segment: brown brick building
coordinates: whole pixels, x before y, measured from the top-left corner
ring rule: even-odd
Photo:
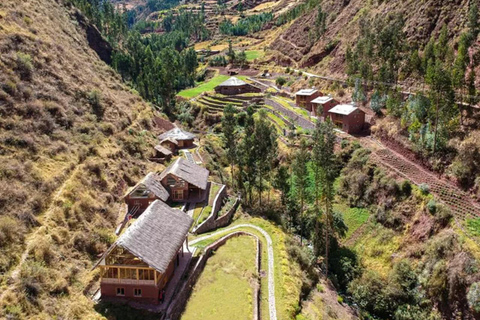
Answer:
[[[161,180],[158,174],[150,172],[139,182],[124,195],[124,200],[127,205],[128,209],[128,213],[133,217],[137,217],[143,213],[148,207],[152,203],[157,199],[166,202],[169,198],[169,194],[168,192],[161,183]]]
[[[328,115],[328,111],[337,105],[338,105],[338,102],[331,97],[329,96],[320,96],[311,101],[313,108],[312,108],[314,116],[322,117],[326,119]]]
[[[96,266],[101,269],[100,289],[102,297],[116,297],[158,303],[160,291],[164,289],[175,272],[180,257],[183,253],[183,246],[190,228],[193,223],[193,219],[180,210],[172,208],[157,199],[145,211],[119,238],[106,252]]]
[[[322,96],[321,92],[315,89],[303,89],[295,93],[297,107],[298,106],[302,107],[311,112],[314,110],[314,105],[312,104],[312,100],[316,99],[317,97]]]
[[[328,111],[328,116],[336,127],[345,132],[351,134],[358,133],[362,131],[364,126],[365,120],[365,113],[359,108],[352,104],[342,104],[334,107]]]
[[[162,134],[157,137],[161,141],[160,144],[168,148],[174,153],[177,149],[187,148],[191,148],[195,146],[194,142],[195,138],[195,135],[189,132],[183,130],[179,128],[175,128]],[[168,142],[168,146],[164,144]]]

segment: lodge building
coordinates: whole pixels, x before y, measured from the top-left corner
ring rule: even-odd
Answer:
[[[179,128],[175,128],[162,134],[157,137],[160,141],[160,145],[164,146],[171,150],[172,152],[176,152],[177,149],[190,148],[195,146],[194,142],[195,138],[195,135],[189,132],[183,130]]]
[[[315,105],[311,102],[315,99],[323,95],[322,94],[322,93],[315,89],[303,89],[295,93],[296,103],[299,106],[304,108],[310,112],[313,112]]]
[[[315,117],[316,116],[323,117],[323,119],[326,119],[328,115],[328,111],[337,105],[338,105],[338,102],[331,97],[329,96],[320,96],[311,101],[312,105],[312,111]]]
[[[100,270],[100,288],[102,297],[119,297],[158,303],[160,292],[165,288],[175,272],[179,262],[179,258],[183,253],[183,246],[190,228],[193,223],[193,219],[180,210],[171,208],[160,200],[154,200],[143,213],[119,238],[104,254],[97,266]]]
[[[345,132],[351,134],[358,133],[362,131],[364,126],[365,120],[365,112],[360,109],[353,104],[341,104],[334,107],[328,111],[328,116],[336,127]]]

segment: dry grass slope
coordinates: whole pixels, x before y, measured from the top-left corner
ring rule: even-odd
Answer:
[[[0,274],[0,318],[7,317],[14,319],[30,318],[49,319],[54,317],[69,319],[85,318],[92,319],[99,317],[86,295],[94,282],[90,270],[93,260],[113,241],[113,231],[121,196],[127,185],[131,184],[152,168],[144,158],[155,138],[150,132],[152,109],[124,84],[116,73],[99,59],[95,52],[88,47],[84,31],[73,18],[72,9],[64,6],[62,1],[36,0],[25,1],[3,0],[0,4],[0,163]]]

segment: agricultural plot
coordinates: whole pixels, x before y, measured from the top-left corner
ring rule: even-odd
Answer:
[[[449,206],[455,216],[463,220],[470,218],[476,218],[480,217],[480,208],[470,200],[469,195],[452,185],[438,179],[435,176],[420,168],[411,162],[387,149],[380,149],[375,154],[376,156],[381,162],[392,170],[398,173],[417,184],[425,184],[429,186],[429,191],[448,206]]]
[[[246,55],[247,62],[248,61],[252,61],[259,58],[263,57],[265,55],[264,52],[256,50],[248,50],[250,51],[245,51]]]
[[[229,239],[226,244],[218,249],[209,259],[199,279],[194,288],[181,320],[195,320],[200,319],[204,320],[215,319],[252,319],[253,313],[253,296],[254,284],[257,278],[255,259],[256,254],[255,245],[255,240],[251,237],[245,236]]]
[[[345,236],[345,239],[349,239],[363,224],[367,222],[370,214],[368,210],[360,208],[351,208],[343,204],[334,204],[334,211],[337,212],[342,213],[343,219],[348,228],[348,230]]]

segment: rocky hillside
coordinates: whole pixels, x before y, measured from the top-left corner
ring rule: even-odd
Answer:
[[[387,1],[375,0],[371,1],[353,0],[338,1],[327,0],[320,1],[323,11],[327,13],[326,32],[317,40],[311,35],[318,14],[318,10],[310,10],[305,15],[298,18],[272,43],[271,49],[276,50],[281,56],[290,58],[290,64],[302,67],[313,67],[318,71],[341,76],[345,75],[345,52],[347,47],[355,43],[359,33],[359,22],[362,15],[369,18],[384,17],[390,13],[401,13],[405,21],[405,32],[410,43],[417,43],[421,46],[427,42],[432,35],[437,35],[445,23],[448,27],[452,38],[456,37],[466,28],[468,8],[471,1],[467,0],[448,1],[444,0],[410,1]]]
[[[121,196],[127,187],[153,167],[145,160],[155,136],[148,131],[151,127],[152,109],[123,83],[120,78],[89,45],[104,49],[96,29],[83,20],[78,12],[63,1],[39,0],[21,1],[3,0],[0,4],[0,160],[0,278],[0,318],[14,319],[27,317],[72,319],[82,317],[92,319],[96,317],[92,304],[83,293],[88,293],[92,280],[89,275],[90,268],[97,257],[111,242],[111,231],[115,225]]]

